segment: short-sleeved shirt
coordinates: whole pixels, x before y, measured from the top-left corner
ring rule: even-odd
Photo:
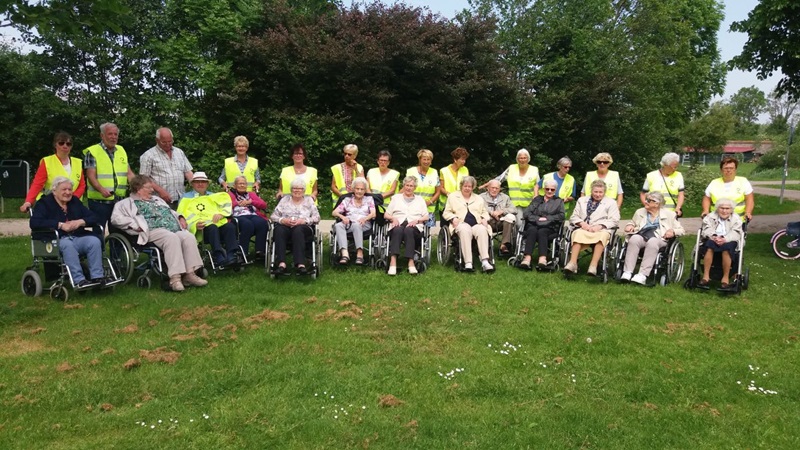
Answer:
[[[185,173],[193,169],[185,154],[179,147],[172,147],[172,157],[170,158],[167,153],[157,146],[154,146],[146,151],[140,158],[140,174],[152,177],[156,183],[167,191],[173,201],[179,200],[186,191],[185,184]]]

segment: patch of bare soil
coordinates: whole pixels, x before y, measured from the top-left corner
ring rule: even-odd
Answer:
[[[115,354],[116,352],[116,350],[112,348],[105,348],[101,353],[102,355],[106,355]]]
[[[381,396],[378,403],[378,406],[383,407],[394,407],[399,406],[405,403],[405,402],[399,399],[391,394],[386,394],[388,395]]]
[[[77,303],[66,303],[63,308],[66,309],[83,309],[85,306],[83,304]]]
[[[264,309],[261,313],[243,319],[243,323],[248,325],[261,323],[266,322],[276,322],[285,321],[291,318],[290,314],[284,312],[276,311],[268,309]]]
[[[120,329],[115,329],[114,333],[121,334],[130,334],[135,333],[139,331],[139,327],[134,323],[132,323],[127,326]]]
[[[47,330],[46,328],[40,327],[36,327],[38,328],[31,329],[29,332],[30,334],[35,335],[39,334]]]
[[[22,355],[33,352],[41,351],[47,348],[40,342],[32,340],[26,340],[18,338],[15,338],[7,341],[0,341],[0,356],[5,357],[13,357]]]
[[[75,369],[75,366],[71,365],[68,361],[64,361],[56,367],[56,371],[60,373],[70,372],[71,371]]]
[[[161,362],[169,364],[174,364],[180,357],[181,353],[179,352],[169,350],[165,347],[160,347],[153,350],[140,350],[140,356],[147,360],[149,362]]]
[[[114,406],[112,404],[108,403],[103,403],[100,407],[102,411],[108,412],[109,411],[113,410]]]
[[[131,358],[123,364],[123,368],[127,370],[131,370],[140,366],[141,365],[141,361],[140,360],[135,358]]]
[[[718,409],[714,408],[707,402],[703,402],[702,404],[697,404],[692,407],[696,410],[703,411],[707,411],[713,416],[717,417],[721,415],[720,411]]]
[[[229,305],[217,305],[215,306],[205,305],[192,308],[184,308],[179,311],[174,309],[165,309],[160,312],[160,316],[173,320],[186,322],[191,321],[200,321],[209,318],[213,318],[220,317],[219,312],[227,310],[232,307]]]

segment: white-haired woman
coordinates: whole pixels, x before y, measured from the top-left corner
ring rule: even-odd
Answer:
[[[569,157],[564,156],[557,161],[557,171],[545,174],[539,182],[540,191],[545,180],[552,180],[556,182],[556,196],[562,199],[564,202],[565,215],[569,215],[574,207],[576,198],[578,197],[577,188],[577,184],[575,178],[569,174],[573,164]]]
[[[577,202],[575,210],[570,218],[570,224],[573,228],[570,260],[564,267],[564,272],[577,273],[578,269],[577,262],[581,251],[591,247],[593,252],[590,264],[587,273],[591,275],[597,275],[597,267],[605,246],[609,244],[613,232],[612,228],[617,228],[620,218],[620,213],[616,202],[606,195],[606,186],[603,180],[594,180],[590,186],[590,196],[581,197]]]
[[[613,163],[613,159],[609,153],[605,152],[600,152],[591,160],[597,165],[597,170],[588,172],[587,173],[584,180],[583,196],[590,196],[592,183],[596,180],[600,180],[604,181],[606,187],[605,196],[616,201],[618,208],[621,208],[623,201],[623,187],[618,172],[609,170],[610,165]]]
[[[490,262],[489,241],[491,237],[491,229],[488,222],[491,217],[484,201],[479,195],[473,193],[477,183],[473,176],[465,176],[460,183],[460,191],[450,194],[441,217],[448,222],[451,232],[458,235],[464,271],[473,271],[472,254],[472,240],[476,241],[483,271],[489,273],[494,271],[494,267]]]
[[[288,241],[291,236],[293,260],[297,273],[303,275],[308,273],[305,263],[305,249],[306,241],[314,235],[312,227],[319,223],[320,215],[312,197],[305,194],[307,183],[303,178],[297,178],[290,183],[291,195],[284,195],[273,211],[271,219],[274,224],[274,235],[275,259],[272,270],[277,274],[282,274],[286,272],[285,258]]]
[[[519,267],[524,270],[530,270],[534,246],[538,243],[539,251],[538,268],[545,268],[547,264],[547,256],[549,252],[549,246],[550,236],[554,233],[558,233],[559,229],[565,218],[564,201],[555,195],[557,190],[557,181],[548,179],[543,182],[544,195],[536,197],[526,209],[524,215],[525,228],[524,233],[525,237],[522,260]]]
[[[538,167],[530,165],[531,155],[527,149],[521,148],[516,155],[516,164],[509,165],[506,170],[494,179],[501,182],[506,179],[508,187],[508,194],[512,202],[517,209],[517,225],[518,229],[522,229],[523,224],[522,219],[524,211],[533,199],[538,195],[539,189],[538,183],[540,179]],[[488,183],[478,187],[484,190]]]
[[[663,155],[660,162],[661,168],[647,174],[640,195],[640,200],[643,206],[647,207],[647,194],[656,192],[662,194],[664,200],[663,205],[664,207],[674,211],[678,217],[682,217],[682,208],[684,201],[684,180],[682,174],[676,170],[680,162],[680,156],[676,153],[671,152]]]
[[[684,235],[684,229],[677,219],[676,212],[666,208],[664,196],[658,192],[651,192],[646,195],[644,207],[637,210],[630,222],[626,225],[624,230],[628,237],[627,251],[623,269],[622,280],[644,285],[652,270],[658,254],[667,244],[667,240]],[[638,256],[643,249],[644,251],[638,274],[633,275]]]
[[[257,195],[257,191],[247,191],[248,183],[245,176],[241,175],[235,178],[229,193],[232,205],[232,215],[237,218],[239,227],[239,244],[246,254],[249,254],[250,239],[255,235],[255,259],[263,259],[265,255],[267,233],[269,229],[269,222],[266,215],[267,203]]]
[[[340,220],[334,224],[333,229],[337,245],[340,250],[340,255],[339,263],[343,265],[349,263],[349,255],[347,235],[352,234],[356,250],[355,265],[364,265],[363,242],[363,234],[372,227],[372,221],[376,215],[376,209],[374,200],[370,195],[365,195],[368,189],[368,184],[366,179],[362,177],[356,177],[352,183],[353,195],[344,197],[333,211],[332,216]]]
[[[82,288],[101,284],[105,282],[102,260],[103,247],[101,242],[102,236],[98,233],[86,230],[85,227],[92,227],[98,224],[97,216],[82,204],[78,198],[73,196],[73,180],[63,176],[56,176],[52,181],[50,193],[42,197],[35,204],[30,221],[30,226],[36,239],[38,229],[59,230],[59,247],[64,263],[69,269],[75,287]],[[86,257],[90,278],[85,277],[80,260],[81,255]],[[49,240],[53,234],[49,233],[42,238]]]
[[[404,255],[408,260],[408,273],[414,275],[418,273],[414,261],[414,255],[420,245],[424,225],[429,219],[428,209],[425,198],[414,193],[417,188],[417,178],[410,175],[404,178],[401,194],[393,196],[385,212],[384,217],[389,224],[390,245],[389,250],[390,257],[388,275],[393,276],[397,274],[397,259],[400,254],[401,244],[405,245]]]
[[[703,278],[697,283],[701,286],[708,286],[710,277],[710,271],[715,253],[721,253],[722,265],[721,289],[727,289],[730,284],[729,275],[732,264],[732,256],[742,238],[742,220],[734,211],[735,205],[733,201],[727,198],[719,198],[715,205],[715,211],[710,213],[703,219],[701,235],[705,241],[699,252],[704,257],[704,271]]]

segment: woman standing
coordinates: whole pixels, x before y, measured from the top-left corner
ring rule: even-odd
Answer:
[[[378,154],[378,160],[377,158],[378,167],[368,170],[367,177],[370,192],[374,194],[380,194],[384,199],[384,204],[388,204],[392,196],[398,192],[399,172],[388,167],[391,161],[391,153],[387,150],[381,150]]]
[[[591,160],[597,165],[597,170],[588,172],[587,173],[584,180],[583,196],[591,196],[591,187],[594,181],[599,180],[603,181],[606,187],[605,196],[617,202],[617,208],[621,208],[623,201],[623,190],[620,178],[618,172],[609,170],[610,165],[613,163],[613,159],[609,153],[605,152],[600,152]]]
[[[406,176],[410,176],[416,179],[416,187],[415,194],[418,194],[425,202],[429,216],[427,223],[428,226],[433,226],[435,222],[435,214],[437,202],[441,191],[440,180],[436,170],[430,167],[433,159],[433,152],[427,149],[422,149],[417,153],[418,161],[418,166],[407,169]]]
[[[247,155],[249,144],[248,139],[244,136],[238,136],[234,138],[234,143],[236,155],[226,159],[222,173],[218,180],[219,184],[227,191],[229,182],[236,179],[239,176],[244,176],[246,180],[248,192],[252,191],[259,192],[261,179],[257,159]]]
[[[64,177],[72,181],[73,196],[81,198],[86,188],[81,158],[69,157],[73,144],[72,137],[67,133],[62,131],[55,134],[53,140],[54,154],[41,159],[39,165],[24,203],[20,207],[20,212],[26,212],[33,203],[51,190],[53,181],[57,177]]]
[[[364,178],[364,172],[363,168],[356,160],[358,153],[358,147],[353,144],[348,144],[343,147],[344,162],[335,165],[331,167],[332,177],[331,188],[332,204],[335,205],[339,197],[347,193],[352,192],[352,183],[355,178],[360,177]]]
[[[318,189],[317,180],[318,173],[315,168],[306,166],[304,162],[306,158],[306,151],[303,144],[299,143],[293,146],[289,152],[294,164],[283,168],[280,175],[278,191],[275,197],[279,199],[283,196],[291,193],[291,188],[290,186],[295,179],[300,178],[305,184],[305,194],[311,197],[316,204],[318,196]]]
[[[661,193],[664,199],[663,206],[672,210],[676,213],[678,218],[682,216],[682,206],[684,202],[684,180],[682,174],[676,170],[680,161],[680,156],[676,153],[666,153],[661,160],[661,168],[655,171],[648,173],[640,194],[640,200],[643,206],[647,208],[647,195],[650,193]]]
[[[516,157],[517,163],[511,165],[495,179],[501,182],[507,179],[508,193],[512,202],[517,209],[517,228],[522,230],[524,211],[535,197],[538,196],[539,189],[538,184],[540,177],[538,168],[529,164],[531,159],[530,153],[524,148],[518,151]],[[479,187],[484,190],[488,183]]]
[[[440,190],[439,203],[440,210],[444,210],[448,195],[452,192],[456,192],[461,187],[461,181],[467,176],[469,176],[469,169],[465,166],[466,161],[469,156],[469,152],[464,147],[458,147],[450,153],[454,162],[443,168],[439,171],[441,186]]]

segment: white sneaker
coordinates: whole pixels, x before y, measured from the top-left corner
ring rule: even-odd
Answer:
[[[587,269],[587,274],[592,276],[596,276],[597,274],[597,266],[589,266],[588,271]]]
[[[409,266],[408,269],[408,273],[411,275],[417,275],[418,273],[418,272],[415,266]]]
[[[494,271],[494,266],[491,265],[488,260],[482,260],[482,270],[485,272],[490,272]]]
[[[632,273],[630,272],[623,272],[621,279],[623,281],[631,281]]]
[[[578,268],[576,263],[569,262],[565,265],[564,270],[564,271],[574,273],[572,274],[577,273]]]
[[[647,277],[640,273],[639,273],[635,275],[631,278],[632,283],[633,282],[642,285],[646,285]]]
[[[464,264],[464,271],[473,271],[473,264],[470,262]]]
[[[388,270],[388,275],[393,276],[395,276],[397,273],[397,267],[395,266],[390,266]]]

